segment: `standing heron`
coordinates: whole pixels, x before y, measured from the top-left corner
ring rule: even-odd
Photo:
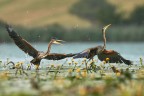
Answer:
[[[63,40],[51,39],[51,40],[48,45],[48,50],[45,52],[41,51],[37,51],[33,46],[20,36],[16,33],[10,25],[6,25],[6,30],[8,31],[9,35],[13,40],[18,47],[27,54],[33,57],[34,59],[30,61],[32,64],[39,66],[42,59],[55,60],[60,60],[65,58],[74,56],[76,54],[64,54],[54,53],[50,53],[51,45],[54,44],[62,44],[59,42],[63,42]]]
[[[87,49],[79,53],[72,57],[75,58],[86,58],[90,60],[94,58],[95,55],[97,55],[99,60],[101,61],[105,61],[110,63],[124,63],[128,65],[132,65],[132,62],[131,61],[124,58],[116,51],[112,50],[106,50],[106,38],[105,34],[107,33],[105,33],[106,29],[112,24],[110,24],[108,25],[104,27],[103,27],[102,31],[104,44],[103,46],[95,46],[97,47]],[[108,62],[106,59],[106,58],[109,58]]]

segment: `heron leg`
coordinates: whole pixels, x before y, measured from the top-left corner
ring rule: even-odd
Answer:
[[[36,64],[35,66],[36,70],[39,70],[39,64]]]
[[[87,73],[88,73],[88,69],[87,65],[89,61],[90,60],[86,61],[85,60],[85,64]]]
[[[89,61],[92,60],[92,63],[94,61],[93,58],[90,58]],[[90,63],[90,69],[92,69],[92,65]]]
[[[88,69],[88,66],[87,65],[90,60],[94,58],[90,58],[85,64],[86,66],[87,74],[89,70],[91,72],[92,74],[91,70]],[[91,69],[91,66],[90,67]]]

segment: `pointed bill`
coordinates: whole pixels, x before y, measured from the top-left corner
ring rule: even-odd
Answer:
[[[56,40],[52,43],[57,44],[64,45],[60,42],[66,42],[62,40]]]
[[[55,40],[58,42],[65,42],[67,41],[61,40]]]
[[[110,25],[111,27],[111,24],[109,24],[104,27],[103,28],[104,32]]]

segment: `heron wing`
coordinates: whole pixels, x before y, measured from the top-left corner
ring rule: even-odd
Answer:
[[[71,57],[77,54],[63,54],[55,53],[51,53],[49,54],[45,57],[45,59],[52,60],[59,60],[69,57]]]
[[[93,47],[95,48],[90,48],[83,51],[77,54],[73,57],[74,59],[77,58],[83,58],[92,59],[96,54],[97,56],[97,51],[98,47]]]
[[[107,58],[111,59],[107,62],[112,63],[124,63],[128,65],[131,65],[133,63],[131,61],[124,58],[117,52],[113,50],[104,50],[102,53],[98,54],[98,58],[102,61],[106,61],[106,57]]]
[[[75,59],[76,58],[89,58],[90,49],[86,49],[88,50],[85,50],[79,53],[72,57]]]
[[[17,46],[23,51],[31,56],[35,58],[37,56],[38,52],[35,48],[31,46],[28,42],[16,33],[10,25],[6,25],[6,30],[8,31],[9,35],[14,41]]]

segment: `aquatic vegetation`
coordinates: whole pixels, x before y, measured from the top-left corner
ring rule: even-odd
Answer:
[[[27,66],[27,70],[31,70],[31,64],[28,64]]]
[[[58,64],[52,63],[45,67],[47,68],[42,67],[38,68],[40,69],[36,71],[32,64],[28,64],[24,62],[14,62],[9,60],[3,61],[1,62],[0,67],[1,69],[4,68],[3,70],[0,70],[0,96],[10,95],[13,96],[20,96],[18,95],[27,96],[57,96],[55,95],[64,96],[68,96],[66,95],[73,96],[87,96],[85,95],[94,96],[143,96],[144,94],[143,90],[144,82],[144,68],[141,66],[140,61],[139,65],[135,65],[129,66],[124,64],[120,65],[119,63],[115,64],[116,63],[105,63],[110,60],[107,57],[106,61],[98,63],[96,59],[88,63],[86,68],[85,64],[88,60],[84,59],[81,61],[70,60],[70,61],[66,60],[63,64]],[[10,64],[5,64],[8,63]]]
[[[140,58],[140,62],[141,66],[144,66],[143,64],[143,60],[144,59]]]

